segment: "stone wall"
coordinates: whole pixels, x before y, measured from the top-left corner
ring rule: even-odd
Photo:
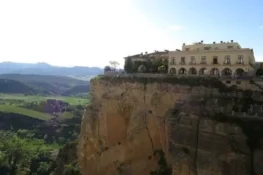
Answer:
[[[232,76],[230,77],[218,76],[202,75],[204,76],[188,75],[181,75],[167,74],[163,74],[155,73],[157,74],[149,73],[132,73],[130,74],[118,72],[106,72],[105,71],[104,76],[115,77],[136,77],[155,78],[164,78],[171,77],[178,78],[183,77],[198,78],[203,77],[207,78],[211,78],[211,77],[219,79],[221,82],[230,87],[231,86],[235,86],[240,89],[245,90],[262,91],[263,89],[263,79],[258,77],[250,76],[236,77]],[[255,83],[251,83],[251,79],[253,82]]]
[[[79,161],[82,174],[103,175],[116,175],[120,174],[127,175],[165,174],[182,175],[235,175],[250,174],[263,175],[263,170],[261,164],[263,160],[263,155],[261,144],[263,140],[262,121],[262,110],[263,100],[261,92],[239,91],[229,88],[216,80],[202,79],[170,79],[148,78],[112,77],[105,76],[91,80],[91,103],[87,108],[83,118],[78,148]]]

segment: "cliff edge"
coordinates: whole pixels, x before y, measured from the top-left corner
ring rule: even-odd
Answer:
[[[243,91],[227,87],[216,79],[200,78],[164,78],[98,77],[91,80],[91,103],[87,108],[83,118],[77,152],[82,175],[207,175],[263,175],[263,151],[262,147],[263,141],[263,117],[263,100],[261,92]]]

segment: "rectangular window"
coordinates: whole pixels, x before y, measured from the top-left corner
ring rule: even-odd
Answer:
[[[175,64],[175,57],[171,57],[171,61],[170,64],[173,65]]]
[[[243,59],[243,55],[238,55],[238,59],[237,63],[239,64],[243,64],[244,60]]]
[[[230,64],[230,56],[229,55],[225,56],[224,64],[225,63],[226,64]]]
[[[218,64],[218,58],[219,57],[215,56],[213,58],[213,64]]]
[[[196,56],[191,56],[191,59],[190,64],[196,64],[195,57]]]
[[[181,62],[179,63],[184,64],[185,64],[185,57],[181,57]]]

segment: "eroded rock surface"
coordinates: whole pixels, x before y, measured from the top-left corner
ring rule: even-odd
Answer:
[[[263,154],[262,144],[263,138],[263,126],[261,118],[262,110],[261,93],[227,91],[210,87],[205,87],[175,83],[165,83],[150,81],[152,83],[131,81],[125,78],[117,79],[104,78],[100,79],[93,79],[91,83],[91,105],[87,107],[82,123],[81,131],[78,148],[78,157],[82,175],[145,175],[150,174],[195,175],[241,175],[250,174],[263,175]]]

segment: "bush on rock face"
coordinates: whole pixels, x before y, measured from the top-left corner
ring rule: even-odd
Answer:
[[[105,66],[104,71],[107,71],[105,72],[110,71],[111,71],[111,70],[110,66]]]

